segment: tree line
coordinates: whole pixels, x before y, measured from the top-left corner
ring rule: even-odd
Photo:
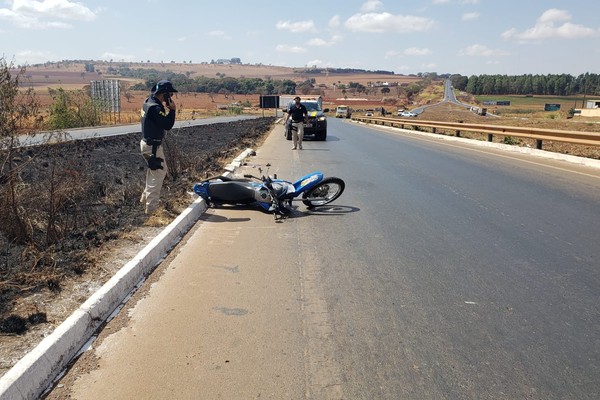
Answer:
[[[556,96],[589,95],[600,96],[600,74],[589,73],[581,74],[576,77],[568,74],[555,74],[541,75],[537,74],[513,75],[473,75],[469,77],[458,75],[452,75],[450,78],[454,87],[459,90],[465,91],[474,95],[545,95]]]
[[[217,73],[215,77],[209,77],[203,76],[192,78],[187,74],[176,73],[170,70],[164,71],[160,71],[152,69],[142,69],[121,68],[108,71],[111,74],[141,79],[145,82],[131,86],[131,90],[145,90],[150,91],[156,82],[162,79],[169,79],[178,90],[184,92],[213,93],[250,94],[261,94],[265,95],[276,94],[295,94],[297,84],[293,81],[288,79],[280,80],[276,80],[269,78],[248,78],[242,77],[238,78],[228,77],[223,73]]]

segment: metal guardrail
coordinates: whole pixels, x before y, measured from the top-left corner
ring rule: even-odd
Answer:
[[[600,146],[600,134],[596,133],[562,130],[507,126],[452,122],[429,121],[414,119],[406,119],[383,117],[354,117],[353,115],[352,119],[357,121],[379,125],[395,127],[403,129],[407,126],[432,128],[432,133],[438,133],[437,130],[453,131],[458,138],[463,131],[488,134],[488,142],[493,142],[493,135],[514,136],[535,139],[537,149],[542,149],[542,141],[554,141],[585,145]]]

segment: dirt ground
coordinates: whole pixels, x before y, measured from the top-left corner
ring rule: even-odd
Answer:
[[[4,373],[46,336],[139,251],[161,230],[182,212],[194,199],[190,193],[195,182],[203,178],[223,172],[223,166],[248,147],[256,148],[273,127],[274,117],[175,129],[168,135],[165,150],[170,171],[163,187],[161,208],[157,214],[147,218],[139,201],[145,177],[145,164],[139,152],[139,134],[61,144],[51,152],[41,148],[26,151],[33,161],[28,168],[42,170],[47,167],[50,155],[62,155],[70,173],[77,173],[82,181],[95,181],[95,187],[102,187],[104,199],[89,199],[82,207],[89,211],[77,232],[63,239],[54,254],[55,265],[34,278],[31,270],[21,272],[20,277],[27,276],[18,282],[0,278],[0,376]],[[32,172],[28,174],[29,180],[38,175]],[[176,157],[179,163],[170,163]]]

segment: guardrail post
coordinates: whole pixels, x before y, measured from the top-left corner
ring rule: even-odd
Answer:
[[[432,133],[435,133],[433,134],[437,133],[437,131],[436,127],[433,127],[432,129]]]
[[[542,148],[542,140],[540,139],[536,139],[536,149],[541,150]]]
[[[493,142],[493,134],[489,133],[488,133],[487,137],[487,141],[489,142]]]
[[[461,137],[461,132],[462,131],[458,130],[456,132],[456,137]]]

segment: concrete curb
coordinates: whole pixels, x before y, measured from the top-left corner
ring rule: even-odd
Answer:
[[[34,399],[40,396],[117,307],[123,302],[139,282],[157,266],[195,223],[206,209],[204,199],[198,198],[144,248],[49,335],[0,378],[0,400]],[[251,149],[247,149],[225,168],[228,174],[240,166],[245,158],[256,153]]]

